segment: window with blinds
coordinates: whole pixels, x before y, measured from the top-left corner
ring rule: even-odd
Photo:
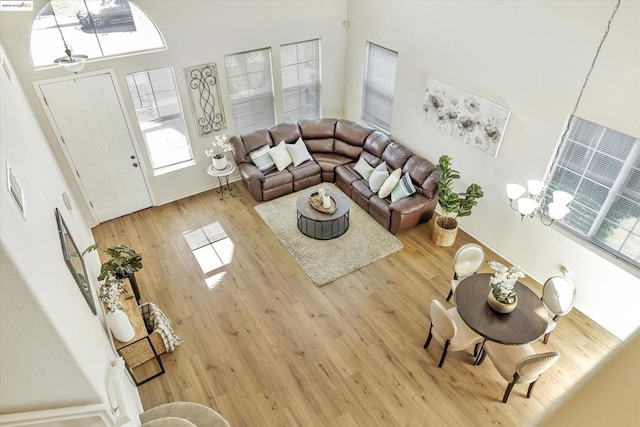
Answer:
[[[312,40],[284,45],[280,46],[284,117],[286,122],[295,122],[303,118],[315,119],[320,117],[320,98],[321,94],[320,71],[320,39]]]
[[[574,200],[571,204],[571,212],[561,220],[560,224],[593,243],[640,268],[640,143],[638,139],[575,116],[570,120],[569,128],[558,157],[552,166],[551,178],[547,193],[547,199],[553,190],[558,189],[574,195]]]
[[[163,173],[192,164],[193,157],[172,67],[130,73],[125,75],[129,91],[153,169],[155,173]]]
[[[224,56],[225,62],[229,92],[235,126],[236,135],[242,135],[259,129],[268,128],[275,124],[274,92],[272,78],[271,49],[267,48]]]
[[[393,103],[397,61],[397,52],[395,52],[370,42],[368,42],[364,81],[363,108],[362,118],[367,121],[389,131],[391,126],[391,122]]]

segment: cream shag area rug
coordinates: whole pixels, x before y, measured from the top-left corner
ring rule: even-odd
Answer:
[[[392,234],[378,223],[354,202],[350,199],[350,208],[349,229],[344,235],[332,240],[315,240],[304,235],[297,229],[297,219],[296,200],[303,194],[308,194],[314,189],[325,187],[329,193],[341,191],[334,184],[324,183],[257,205],[255,209],[316,285],[322,286],[380,259],[396,252],[403,248],[403,244]]]

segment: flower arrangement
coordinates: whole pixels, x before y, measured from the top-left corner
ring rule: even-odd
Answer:
[[[517,265],[507,267],[496,261],[492,261],[488,263],[492,269],[496,271],[490,279],[490,284],[492,288],[492,293],[496,300],[504,304],[513,304],[516,300],[516,294],[514,286],[518,278],[526,277],[524,271]]]
[[[213,148],[205,150],[206,156],[215,158],[220,159],[224,157],[225,153],[232,150],[232,145],[228,141],[229,137],[225,134],[223,135],[216,135],[212,143]]]
[[[120,300],[120,294],[126,291],[122,280],[117,279],[113,276],[109,276],[105,281],[105,283],[100,286],[98,292],[98,297],[101,302],[105,303],[111,312],[114,312],[119,309],[123,308],[122,302]]]

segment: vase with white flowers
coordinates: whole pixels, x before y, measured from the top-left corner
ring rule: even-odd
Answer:
[[[123,305],[120,298],[121,293],[126,292],[122,278],[121,280],[112,275],[108,275],[104,283],[99,287],[98,294],[99,300],[105,304],[109,310],[105,317],[106,323],[113,335],[118,341],[127,342],[131,340],[135,335],[135,331],[126,313],[122,311]]]
[[[488,263],[495,272],[490,279],[490,285],[492,289],[488,297],[488,304],[494,310],[501,313],[508,313],[514,310],[517,305],[517,295],[515,289],[515,284],[519,278],[525,277],[524,271],[517,265],[507,267],[496,261],[492,261]]]
[[[216,135],[212,143],[212,148],[205,150],[206,156],[212,158],[213,167],[218,170],[222,170],[226,168],[227,164],[227,160],[224,154],[232,150],[232,145],[228,142],[229,138],[225,133],[224,135]]]

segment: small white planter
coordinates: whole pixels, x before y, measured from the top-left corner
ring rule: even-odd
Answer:
[[[127,342],[131,340],[135,335],[135,331],[127,315],[121,310],[118,309],[112,312],[110,310],[106,315],[106,323],[113,335],[118,341]]]
[[[213,157],[212,159],[213,165],[214,168],[218,170],[222,170],[226,168],[227,164],[227,160],[226,157],[218,158]]]

